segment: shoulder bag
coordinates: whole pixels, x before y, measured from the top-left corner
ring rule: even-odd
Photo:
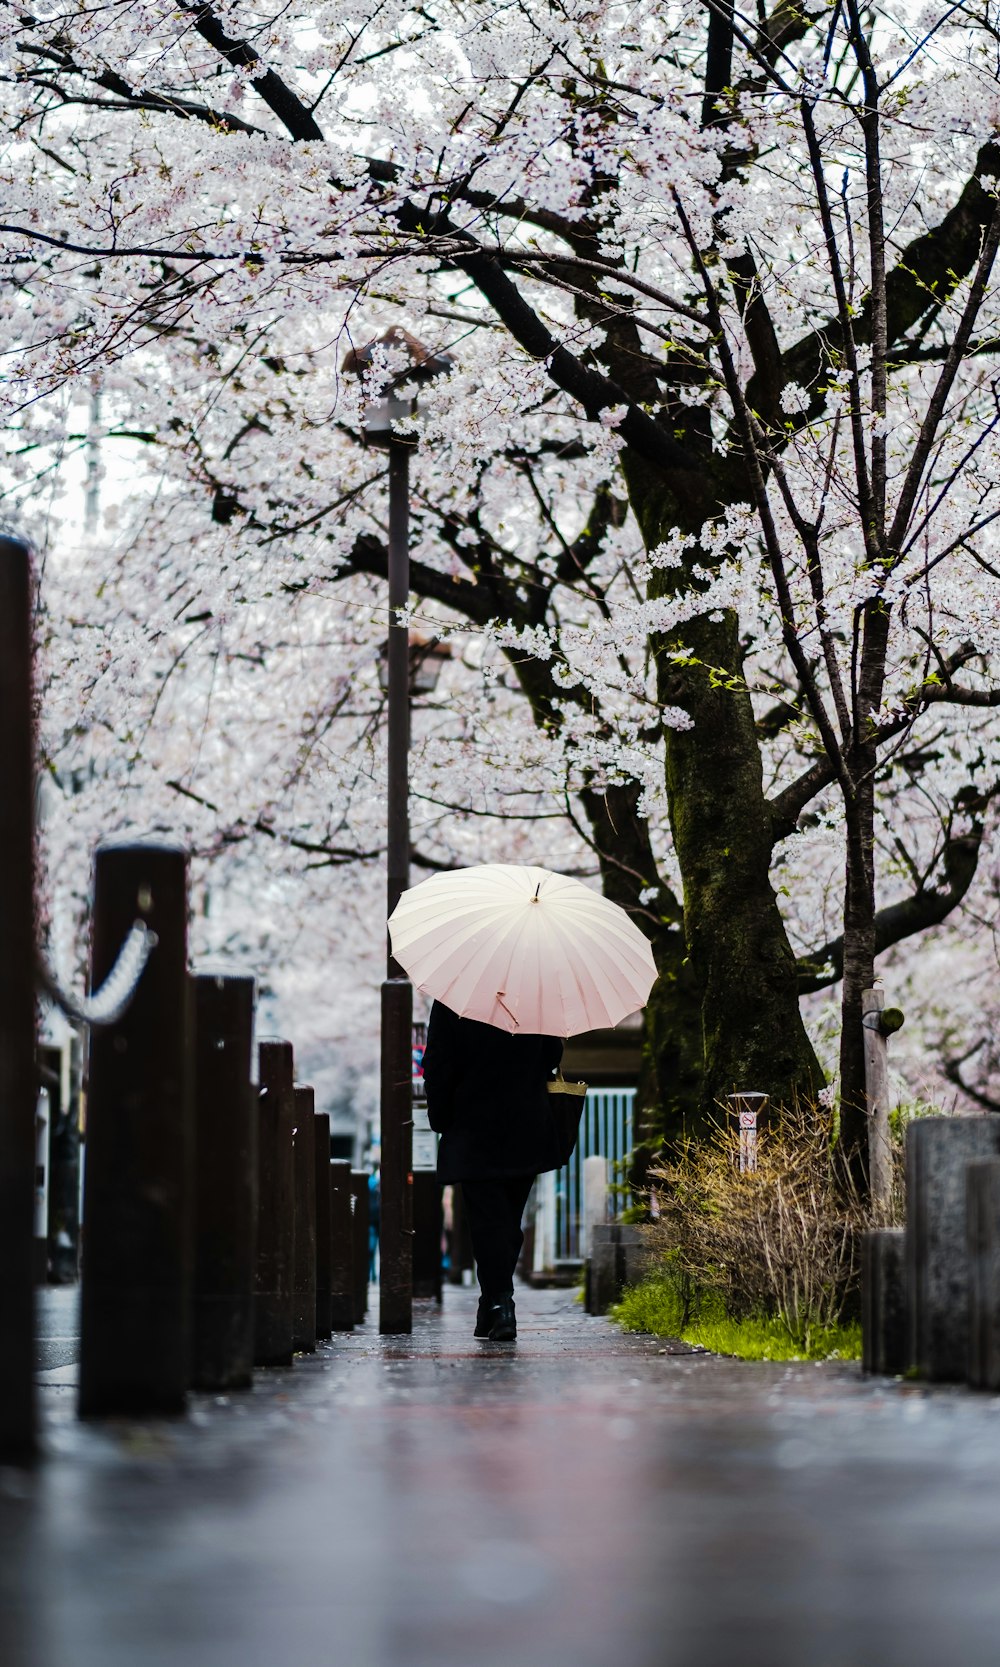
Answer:
[[[556,1076],[546,1081],[555,1129],[557,1154],[561,1164],[567,1162],[576,1145],[579,1133],[579,1127],[588,1086],[585,1082],[567,1081],[559,1070]]]

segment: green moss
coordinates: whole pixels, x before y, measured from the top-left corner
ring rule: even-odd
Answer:
[[[713,1352],[750,1360],[772,1361],[793,1360],[860,1359],[862,1346],[861,1329],[858,1323],[813,1328],[803,1342],[792,1338],[783,1323],[777,1319],[749,1318],[692,1325],[685,1333],[683,1340],[698,1344]]]
[[[810,1327],[796,1339],[778,1318],[757,1316],[735,1319],[726,1316],[720,1294],[702,1291],[693,1299],[675,1279],[654,1276],[638,1285],[626,1289],[610,1317],[626,1331],[673,1337],[713,1352],[750,1360],[788,1360],[859,1359],[861,1354],[861,1330],[857,1323]]]

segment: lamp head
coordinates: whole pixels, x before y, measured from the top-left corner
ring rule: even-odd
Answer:
[[[387,447],[394,443],[415,446],[416,437],[394,433],[393,424],[413,417],[417,409],[415,396],[407,391],[411,384],[423,382],[447,373],[453,368],[454,358],[446,353],[434,353],[409,332],[396,325],[363,347],[350,350],[344,359],[342,369],[363,377],[376,360],[376,350],[381,348],[390,353],[402,351],[407,361],[403,368],[390,376],[384,385],[381,397],[367,404],[364,414],[362,432],[366,444]]]

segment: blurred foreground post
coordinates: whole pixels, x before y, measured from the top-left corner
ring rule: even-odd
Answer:
[[[969,1272],[969,1325],[968,1380],[972,1386],[995,1391],[1000,1388],[1000,1157],[975,1159],[966,1165],[967,1245]]]
[[[271,1039],[259,1045],[257,1247],[256,1251],[254,1364],[261,1366],[290,1365],[293,1357],[294,1205],[293,1133],[294,1123],[293,1049],[289,1042]]]
[[[294,1309],[293,1336],[294,1348],[301,1352],[314,1352],[316,1343],[316,1217],[315,1122],[314,1089],[310,1086],[299,1085],[294,1088],[294,1107],[295,1117],[293,1155],[295,1200],[294,1213]]]
[[[907,1252],[911,1335],[908,1361],[928,1380],[960,1382],[966,1378],[969,1335],[969,1261],[966,1234],[966,1166],[973,1160],[1000,1156],[1000,1115],[965,1117],[937,1116],[912,1119],[906,1130]]]
[[[328,1113],[316,1113],[314,1119],[314,1152],[316,1216],[316,1339],[328,1339],[331,1334],[331,1194],[329,1182],[330,1154],[330,1118]]]
[[[123,1016],[91,1033],[86,1139],[79,1410],[82,1416],[181,1411],[189,1379],[193,1224],[190,984],[187,969],[187,855],[171,844],[109,844],[99,847],[95,856],[90,989],[99,989],[115,964],[122,943],[136,921],[143,921],[158,939]]]
[[[331,1325],[334,1332],[352,1330],[356,1319],[357,1296],[354,1263],[356,1248],[352,1207],[353,1201],[352,1173],[350,1163],[346,1161],[329,1163],[329,1174],[331,1209]],[[365,1264],[367,1268],[367,1243],[364,1248]]]
[[[204,974],[195,976],[195,1160],[196,1184],[194,1310],[192,1382],[196,1388],[216,1390],[248,1386],[252,1378],[254,1331],[254,1282],[257,1196],[257,1116],[251,1078],[255,983],[253,977]]]
[[[35,1448],[34,1363],[34,1298],[32,1273],[36,1090],[34,1060],[35,1030],[34,960],[35,952],[33,823],[34,819],[30,552],[24,543],[0,537],[0,1464],[30,1457]]]

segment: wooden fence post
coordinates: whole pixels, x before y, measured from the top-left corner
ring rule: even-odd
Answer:
[[[255,1366],[291,1365],[293,1357],[294,1206],[295,1202],[293,1158],[294,1098],[292,1044],[281,1040],[265,1040],[259,1044],[258,1146],[258,1198],[255,1291]]]
[[[33,1236],[35,1138],[35,999],[33,974],[36,943],[34,908],[34,821],[32,685],[31,570],[29,547],[16,540],[0,537],[0,1463],[30,1458],[35,1449]]]
[[[331,1271],[332,1267],[330,1161],[330,1118],[328,1113],[314,1113],[314,1149],[316,1233],[316,1339],[328,1339],[331,1335]]]
[[[315,1097],[312,1086],[300,1085],[294,1088],[295,1119],[293,1157],[295,1200],[294,1250],[294,1348],[300,1352],[313,1353],[316,1345],[317,1293]]]
[[[358,1288],[354,1263],[358,1247],[354,1228],[352,1171],[349,1161],[339,1161],[328,1164],[331,1204],[331,1323],[333,1332],[352,1330],[357,1316]],[[365,1269],[367,1274],[367,1242],[364,1248]]]
[[[90,989],[98,991],[115,964],[124,939],[136,921],[144,921],[158,939],[128,1007],[114,1022],[92,1031],[86,1137],[79,1408],[81,1416],[179,1412],[183,1407],[190,1369],[193,1214],[192,992],[187,967],[187,855],[182,849],[166,844],[113,842],[99,847],[95,859]]]
[[[352,1248],[355,1298],[354,1315],[355,1323],[361,1325],[364,1321],[368,1310],[369,1240],[370,1210],[368,1173],[363,1171],[351,1171],[352,1199],[353,1244]]]
[[[257,1108],[251,1077],[255,982],[252,977],[203,974],[195,977],[195,1128],[196,1176],[193,1382],[196,1388],[217,1390],[248,1386],[252,1380],[254,1332],[254,1281],[257,1197]]]

